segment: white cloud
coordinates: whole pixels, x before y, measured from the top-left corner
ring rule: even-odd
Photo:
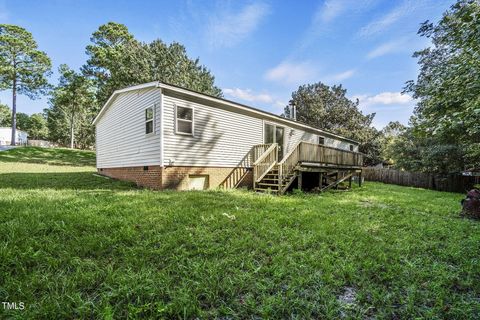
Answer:
[[[357,69],[351,69],[334,74],[320,75],[319,71],[319,67],[308,61],[302,62],[288,62],[286,61],[267,71],[264,76],[267,80],[280,83],[288,86],[305,84],[314,81],[321,81],[325,83],[337,83],[350,78],[355,75]]]
[[[374,5],[379,0],[326,0],[320,4],[313,14],[309,27],[306,30],[300,40],[299,45],[295,46],[294,53],[304,50],[315,42],[317,38],[326,32],[330,28],[332,28],[332,22],[336,20],[340,17],[359,13],[368,9]]]
[[[356,70],[355,69],[351,69],[340,73],[332,75],[333,76],[331,76],[327,78],[331,78],[333,81],[338,82],[351,78],[356,72]]]
[[[231,47],[239,43],[251,34],[258,26],[264,17],[269,13],[270,9],[268,5],[261,3],[254,3],[246,6],[241,10],[238,13],[226,12],[225,11],[211,15],[209,24],[207,28],[207,39],[210,45],[214,47]]]
[[[372,36],[378,34],[382,32],[402,18],[407,16],[414,11],[418,9],[425,4],[425,3],[420,0],[405,0],[399,5],[393,9],[385,15],[377,19],[372,21],[361,29],[358,34],[362,37],[367,37]]]
[[[230,88],[225,88],[224,87],[223,92],[232,97],[251,102],[256,102],[271,103],[275,100],[274,99],[271,95],[265,93],[255,94],[250,89]]]
[[[300,84],[305,83],[313,79],[317,75],[316,69],[311,63],[307,62],[301,62],[297,63],[291,62],[283,62],[275,67],[267,71],[265,75],[265,79],[272,81],[278,82],[289,85],[296,84],[296,85]]]
[[[360,12],[369,8],[373,6],[377,1],[375,0],[325,0],[317,9],[314,15],[312,23],[316,25],[321,23],[325,24],[331,22],[337,18],[347,13],[355,13]]]
[[[321,22],[323,23],[327,23],[332,21],[343,13],[346,9],[347,1],[337,0],[327,0],[319,8],[316,13],[314,17],[314,22],[317,23]]]
[[[266,93],[254,93],[251,89],[229,88],[224,88],[223,91],[226,95],[234,98],[249,102],[256,103],[262,103],[272,105],[274,109],[286,107],[287,103],[278,99],[277,99],[270,94]]]
[[[415,100],[411,96],[407,94],[403,94],[400,92],[384,92],[374,95],[356,95],[351,98],[354,99],[358,99],[361,107],[367,107],[373,105],[400,105],[412,103]]]
[[[403,49],[406,41],[406,39],[399,39],[401,40],[396,40],[388,42],[382,44],[370,51],[367,55],[367,59],[372,59],[391,53],[396,52]]]

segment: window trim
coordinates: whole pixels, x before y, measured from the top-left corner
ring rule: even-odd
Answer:
[[[265,127],[268,123],[268,125],[273,125],[274,127],[274,132],[276,132],[276,128],[277,126],[282,128],[284,129],[283,140],[284,149],[287,143],[287,136],[286,132],[288,127],[284,125],[278,124],[277,123],[264,120],[263,123],[263,128],[262,132],[263,136],[263,143],[266,144],[265,139]],[[276,134],[277,133],[273,134],[276,135]]]
[[[175,104],[174,112],[175,124],[174,123],[175,129],[175,134],[180,135],[190,136],[194,137],[195,127],[195,108],[192,106],[187,106],[181,105],[183,106],[177,106],[179,105]],[[178,117],[178,107],[190,109],[192,110],[192,120],[180,119]],[[193,132],[189,133],[178,131],[178,120],[186,122],[191,122],[192,126],[192,131]]]
[[[318,144],[321,145],[325,146],[326,144],[326,138],[323,136],[318,136]],[[323,143],[320,143],[320,140],[323,139]]]
[[[154,104],[155,105],[151,105],[144,108],[144,134],[147,136],[155,135],[155,130],[156,120],[155,122],[156,115],[155,108],[156,110],[156,105]],[[152,119],[147,120],[146,117],[146,110],[148,109],[151,108],[153,112],[153,114]],[[147,133],[146,130],[146,126],[147,122],[149,122],[152,121],[152,132]]]

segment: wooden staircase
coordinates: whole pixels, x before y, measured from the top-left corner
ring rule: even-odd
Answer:
[[[307,170],[309,166],[316,166],[322,169],[315,169],[320,175],[319,187],[320,191],[325,191],[331,188],[335,188],[341,183],[348,179],[351,186],[351,179],[353,174],[361,169],[362,158],[362,154],[353,152],[300,141],[287,153],[281,161],[278,161],[278,145],[274,143],[270,145],[259,145],[254,147],[253,178],[253,186],[255,191],[279,194],[285,193],[294,181],[298,180],[299,189],[302,187],[302,183],[303,171]]]
[[[258,158],[254,163],[254,190],[262,192],[270,192],[279,194],[283,194],[297,177],[297,173],[294,169],[298,162],[299,143],[278,163],[278,145],[274,143],[261,155]],[[294,166],[290,165],[294,162]]]
[[[283,175],[283,179],[280,178],[279,171],[279,166],[275,165],[260,181],[255,184],[255,191],[278,193],[284,193],[295,179],[297,177],[295,173],[291,173],[286,175]]]

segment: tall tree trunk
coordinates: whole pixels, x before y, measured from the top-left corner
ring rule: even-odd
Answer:
[[[11,139],[11,145],[14,146],[16,145],[16,98],[17,84],[16,77],[15,75],[13,80],[12,95],[12,119],[11,124],[12,122]]]
[[[74,117],[73,114],[70,120],[70,148],[73,149],[74,147]]]

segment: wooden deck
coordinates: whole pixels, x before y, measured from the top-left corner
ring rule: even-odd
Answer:
[[[318,174],[317,188],[321,191],[336,187],[342,182],[348,180],[351,187],[353,175],[358,175],[360,183],[363,160],[363,154],[358,152],[349,151],[317,144],[301,141],[282,159],[278,159],[278,145],[276,144],[254,146],[253,153],[253,179],[254,189],[258,191],[270,191],[276,193],[283,194],[296,181],[299,189],[302,189],[305,182],[304,174],[305,172]]]

